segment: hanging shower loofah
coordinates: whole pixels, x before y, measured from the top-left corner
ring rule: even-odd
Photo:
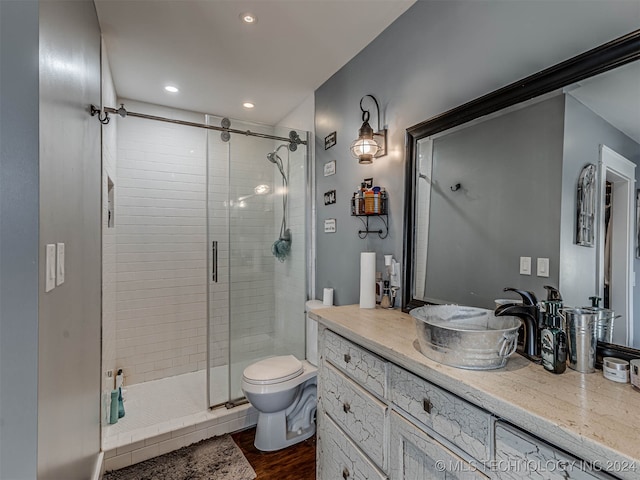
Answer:
[[[284,235],[274,242],[271,249],[273,254],[280,262],[284,262],[286,258],[289,254],[291,249],[291,236],[288,228],[284,233]]]

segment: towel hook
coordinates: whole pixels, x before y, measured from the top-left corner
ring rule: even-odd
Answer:
[[[104,112],[104,116],[101,116],[101,109],[98,108],[92,104],[90,106],[90,112],[91,116],[93,116],[97,115],[98,117],[99,122],[104,125],[108,124],[110,120],[108,112]]]

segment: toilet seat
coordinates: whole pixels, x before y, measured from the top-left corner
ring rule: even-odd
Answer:
[[[304,371],[302,363],[293,355],[286,355],[268,358],[257,362],[247,367],[243,373],[243,380],[247,383],[255,385],[270,385],[285,382],[301,375]]]

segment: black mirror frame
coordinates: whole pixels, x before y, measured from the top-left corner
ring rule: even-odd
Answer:
[[[632,32],[544,70],[415,125],[406,130],[405,145],[406,170],[405,175],[405,194],[403,268],[404,273],[402,293],[402,310],[406,312],[428,303],[413,297],[414,253],[415,221],[416,159],[417,141],[421,139],[525,101],[556,90],[584,79],[640,59],[640,29]],[[640,351],[619,346],[606,344],[607,354],[620,353],[622,358],[640,358]]]

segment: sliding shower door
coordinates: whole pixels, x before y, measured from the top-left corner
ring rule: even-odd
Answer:
[[[209,322],[208,329],[209,393],[210,405],[217,405],[242,398],[241,381],[244,368],[257,360],[275,355],[292,354],[302,359],[305,352],[304,304],[306,297],[306,232],[305,211],[307,195],[307,147],[300,144],[294,153],[287,148],[288,142],[236,134],[224,142],[218,132],[210,131],[208,137],[208,223],[209,257]],[[231,127],[286,138],[290,130],[234,121]],[[285,227],[289,231],[286,244],[290,249],[287,255],[278,259],[272,252],[273,243],[280,240]],[[208,117],[209,124],[220,125],[218,117]],[[277,154],[268,159],[267,155],[277,150]],[[298,132],[305,141],[306,132]]]
[[[208,370],[207,381],[209,406],[227,403],[230,399],[229,374],[229,243],[229,224],[230,144],[222,140],[219,132],[207,131],[207,240],[208,264],[206,269],[208,278],[208,298],[207,351]],[[220,125],[220,118],[207,116],[207,123],[211,125]]]

